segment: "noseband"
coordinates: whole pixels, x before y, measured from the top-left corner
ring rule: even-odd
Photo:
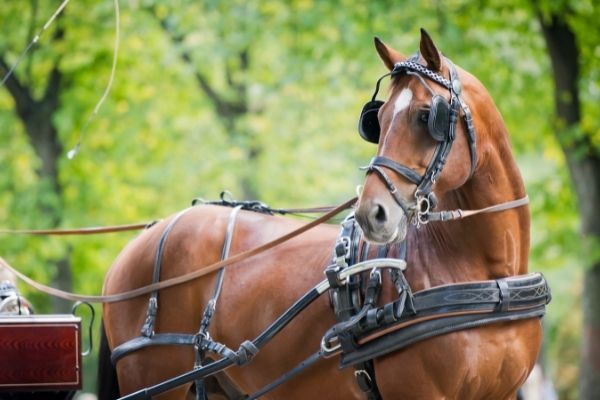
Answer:
[[[434,154],[423,175],[421,175],[415,170],[383,156],[377,156],[373,158],[368,166],[362,168],[368,173],[375,172],[383,181],[396,202],[408,216],[410,208],[398,193],[396,188],[384,169],[389,169],[403,177],[417,186],[415,191],[416,207],[416,217],[414,221],[417,226],[427,223],[430,210],[435,207],[436,203],[432,188],[440,174],[446,162],[456,135],[456,127],[459,114],[462,108],[471,158],[470,177],[474,172],[477,160],[476,147],[476,135],[469,107],[464,101],[461,96],[462,87],[456,69],[451,61],[445,58],[449,71],[449,80],[436,72],[431,70],[416,62],[416,56],[406,61],[396,63],[392,71],[379,78],[372,100],[365,105],[361,114],[359,122],[359,132],[362,137],[369,142],[378,143],[380,134],[380,128],[377,118],[377,113],[383,102],[376,100],[381,80],[388,76],[394,77],[404,73],[416,76],[432,95],[430,110],[428,118],[428,130],[432,138],[438,142]],[[444,97],[435,94],[425,81],[425,78],[444,87],[449,91],[450,97],[449,103]]]

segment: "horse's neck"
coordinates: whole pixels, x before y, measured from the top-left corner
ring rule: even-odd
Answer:
[[[482,214],[452,222],[433,222],[418,229],[414,228],[408,238],[409,251],[408,264],[420,286],[426,287],[453,282],[487,279],[526,273],[529,247],[529,207],[520,207],[513,210],[487,214]],[[471,179],[459,189],[448,193],[441,199],[439,209],[444,210],[459,208],[465,210],[481,209],[489,206],[525,197],[525,190],[520,173],[508,147],[508,142],[493,154],[488,154]]]

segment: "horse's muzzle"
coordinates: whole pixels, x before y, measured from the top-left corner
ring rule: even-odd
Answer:
[[[377,200],[361,199],[359,206],[355,213],[356,219],[362,230],[367,241],[379,244],[387,244],[401,241],[405,239],[407,232],[409,218],[401,207],[396,206],[392,207],[384,203]]]

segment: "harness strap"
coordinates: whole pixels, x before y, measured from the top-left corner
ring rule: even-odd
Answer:
[[[156,221],[151,221],[146,223],[128,224],[122,225],[95,227],[75,228],[53,229],[0,229],[0,234],[35,235],[63,236],[72,235],[89,235],[120,232],[146,229],[158,222]]]
[[[381,166],[390,169],[403,176],[411,182],[417,185],[422,181],[423,177],[416,172],[412,169],[398,163],[388,158],[380,156],[372,157],[370,164],[366,167],[359,168],[365,170],[370,170],[372,166]]]
[[[502,313],[494,313],[486,315],[477,314],[453,316],[429,320],[419,324],[399,329],[378,339],[361,345],[356,351],[349,353],[342,353],[340,367],[342,368],[385,355],[392,352],[400,350],[410,345],[426,339],[444,334],[483,326],[503,322],[542,317],[545,313],[545,304],[536,308]]]
[[[358,251],[361,233],[357,225],[352,212],[342,223],[334,251],[334,264],[325,270],[330,287],[330,299],[338,323],[328,330],[323,339],[327,343],[332,337],[336,337],[342,348],[353,349],[356,345],[354,339],[355,335],[350,333],[357,329],[360,320],[367,317],[375,305],[381,283],[381,272],[375,267],[372,271],[365,292],[364,300],[361,308],[360,289],[364,281],[360,274],[350,275],[345,283],[340,278],[340,272],[349,270],[349,266],[356,265],[359,257]],[[365,394],[368,400],[377,400],[382,399],[376,384],[372,360],[367,360],[355,365],[355,376],[358,386]],[[386,245],[379,249],[380,257],[386,257],[388,249]],[[372,167],[385,175],[377,165]]]
[[[375,373],[373,364],[372,360],[368,360],[361,363],[356,364],[354,373],[357,383],[360,388],[366,395],[368,400],[379,400],[382,398],[379,392],[375,379]]]
[[[157,333],[150,337],[140,336],[130,340],[114,348],[111,354],[111,362],[116,366],[117,361],[126,355],[134,351],[136,351],[146,347],[160,345],[185,345],[187,346],[196,344],[196,335],[189,334],[167,333]]]
[[[224,278],[225,267],[218,270],[216,282],[212,297],[208,302],[204,312],[199,333],[199,334],[207,335],[210,323],[215,311],[217,302],[221,292]],[[242,208],[242,206],[236,206],[232,211],[229,217],[228,225],[225,234],[221,255],[221,260],[228,259],[237,215]]]
[[[448,64],[452,86],[452,91],[455,93],[463,112],[463,119],[465,123],[470,152],[471,159],[470,176],[473,176],[476,168],[477,160],[477,140],[471,112],[469,107],[462,96],[462,87],[456,68],[451,60],[447,58],[445,58],[446,63]]]
[[[319,297],[327,289],[321,289],[324,287],[328,288],[324,281],[310,290],[290,307],[275,321],[251,342],[247,341],[243,343],[237,353],[239,353],[241,358],[248,361],[257,351],[265,345],[291,321],[295,317],[303,310]],[[237,363],[226,356],[216,361],[173,378],[153,386],[148,387],[121,398],[121,400],[147,399],[186,383],[210,376],[223,371]],[[240,352],[244,352],[243,357]],[[136,350],[136,347],[130,351]]]
[[[208,302],[205,308],[198,333],[199,341],[195,346],[196,354],[196,360],[194,366],[196,369],[202,367],[205,352],[207,351],[229,358],[237,356],[236,353],[228,349],[225,345],[215,342],[210,338],[209,331],[209,326],[216,309],[216,305],[221,292],[224,278],[225,268],[223,267],[218,271],[212,298]],[[231,246],[237,216],[243,205],[236,205],[230,214],[222,248],[221,256],[221,260],[228,258]],[[196,400],[202,400],[207,399],[203,378],[195,380],[196,390]]]
[[[311,366],[324,357],[321,351],[317,351],[301,362],[292,369],[282,375],[278,378],[251,395],[246,400],[255,400],[266,394],[294,377],[307,368]]]
[[[429,212],[426,216],[427,219],[425,221],[429,222],[434,221],[445,221],[461,219],[479,214],[492,213],[520,207],[527,205],[529,202],[528,196],[515,200],[505,202],[477,210],[464,210],[460,209],[436,212]]]
[[[397,188],[389,177],[382,168],[378,165],[374,164],[374,159],[368,166],[359,168],[362,169],[367,170],[367,172],[375,172],[382,180],[386,186],[389,192],[396,203],[404,212],[408,217],[411,208],[403,198],[399,195]],[[382,156],[383,160],[393,162],[393,161],[383,157]],[[393,170],[399,173],[399,171]]]
[[[550,290],[543,276],[537,273],[488,281],[438,286],[409,295],[412,306],[404,306],[401,298],[392,303],[397,324],[379,324],[373,327],[365,327],[365,331],[371,331],[367,336],[360,339],[361,342],[380,335],[387,332],[387,328],[396,325],[403,327],[412,324],[418,323],[433,316],[458,315],[456,314],[488,313],[496,311],[514,311],[530,307],[536,307],[547,304],[551,298]],[[380,328],[379,331],[373,332],[373,328]],[[385,306],[378,311],[385,312]],[[409,313],[403,312],[408,308]]]
[[[374,323],[367,318],[361,321],[362,333],[351,339],[357,346],[342,348],[342,367],[363,362],[402,348],[419,341],[442,334],[493,323],[536,317],[540,317],[544,314],[546,305],[551,299],[550,290],[544,277],[539,272],[527,275],[479,282],[446,285],[420,291],[410,296],[414,308],[412,313],[404,312],[408,300],[402,298],[375,310],[377,317]],[[393,320],[386,318],[385,313],[391,308],[395,314]],[[349,332],[336,332],[338,338],[344,334],[353,334]],[[334,349],[338,348],[329,340],[328,345]]]
[[[169,223],[159,239],[159,243],[155,255],[152,282],[156,283],[160,281],[161,264],[164,251],[168,237],[174,226],[184,214],[185,214],[192,208],[188,208],[179,212]],[[143,336],[150,337],[154,334],[154,325],[158,309],[158,291],[153,291],[150,295],[146,317],[145,321],[140,332]]]

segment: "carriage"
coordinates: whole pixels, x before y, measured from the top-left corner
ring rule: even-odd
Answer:
[[[542,274],[528,274],[529,226],[528,197],[512,154],[502,118],[482,84],[441,54],[427,33],[422,31],[419,53],[408,58],[376,39],[375,48],[389,71],[377,81],[374,97],[363,108],[359,121],[359,135],[378,146],[377,154],[365,168],[367,178],[358,196],[307,225],[275,214],[275,210],[256,202],[221,201],[194,205],[146,229],[122,251],[107,275],[101,300],[104,304],[99,374],[100,399],[138,399],[156,396],[161,399],[321,398],[334,399],[513,399],[535,364],[541,343],[541,319],[551,294]],[[376,100],[383,78],[392,77],[387,102]],[[322,223],[348,207],[353,210],[339,226]]]
[[[2,363],[0,370],[0,398],[10,400],[45,399],[71,399],[82,386],[81,318],[71,314],[50,315],[46,314],[34,315],[32,307],[26,299],[20,295],[12,280],[1,280],[0,285],[0,359]]]

